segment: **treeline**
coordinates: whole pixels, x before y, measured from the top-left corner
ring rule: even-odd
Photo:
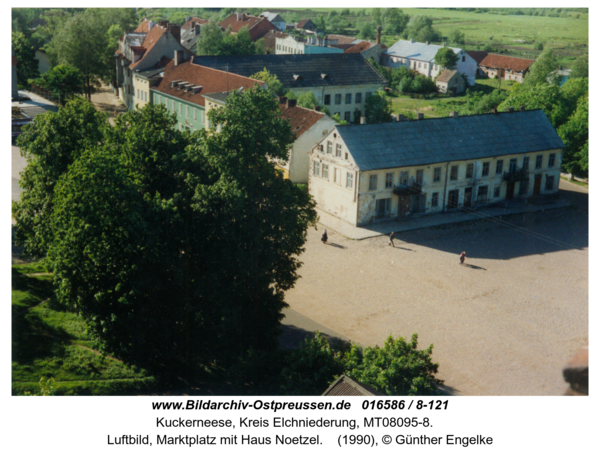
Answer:
[[[535,16],[560,17],[566,18],[567,17],[572,17],[579,18],[581,14],[588,14],[588,8],[447,8],[449,9],[469,12],[494,14],[503,15],[513,15],[518,16],[522,15]]]

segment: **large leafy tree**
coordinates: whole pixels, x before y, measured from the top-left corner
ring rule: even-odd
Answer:
[[[266,85],[268,90],[276,95],[280,96],[284,94],[285,90],[282,83],[277,77],[277,76],[271,73],[265,68],[263,70],[254,74],[249,77],[261,81],[263,81]]]
[[[70,65],[58,65],[43,74],[41,78],[36,82],[46,89],[53,92],[58,93],[61,104],[66,104],[66,95],[79,94],[83,93],[83,87],[84,83],[82,75],[78,69]]]
[[[55,113],[50,112],[36,117],[34,122],[24,128],[24,132],[18,140],[22,155],[27,159],[27,166],[21,175],[20,186],[22,190],[19,201],[13,203],[12,214],[16,222],[16,242],[24,246],[24,253],[36,256],[45,255],[52,237],[51,218],[54,205],[54,190],[57,182],[66,172],[71,164],[78,158],[85,149],[102,142],[104,129],[107,125],[106,115],[98,112],[90,103],[78,98]]]
[[[558,132],[565,144],[565,148],[563,160],[565,170],[570,173],[581,176],[587,176],[589,170],[588,159],[588,127],[589,105],[588,96],[580,98],[576,110],[566,123],[559,128]]]
[[[202,30],[202,35],[196,44],[196,48],[199,55],[251,55],[264,54],[264,41],[255,43],[251,40],[249,32],[246,27],[242,28],[238,33],[233,34],[230,29],[224,31],[217,23],[209,22]]]
[[[434,58],[435,63],[440,66],[444,68],[453,69],[455,68],[459,58],[457,54],[451,48],[447,47],[441,47],[437,52]]]
[[[588,53],[577,58],[573,64],[572,70],[570,78],[588,78],[589,72],[589,58]]]
[[[26,86],[28,85],[28,79],[34,79],[39,76],[38,63],[39,63],[35,56],[35,50],[29,39],[21,32],[12,32],[12,48],[15,54],[17,61],[17,79],[20,84]]]
[[[211,110],[209,117],[214,130],[190,133],[175,129],[176,121],[162,106],[151,106],[119,116],[114,127],[106,127],[101,136],[82,133],[75,158],[55,179],[49,228],[44,227],[44,244],[54,269],[57,298],[83,315],[104,351],[111,352],[134,364],[149,366],[159,373],[191,371],[216,361],[225,362],[252,348],[264,349],[275,346],[286,292],[296,281],[307,228],[317,220],[311,197],[278,174],[271,159],[286,159],[294,137],[286,120],[279,118],[277,103],[271,93],[257,88],[229,96],[226,108]],[[60,145],[72,131],[53,134],[53,141]],[[47,138],[54,129],[37,129],[37,136]]]
[[[523,82],[525,85],[534,86],[541,84],[559,85],[560,77],[556,72],[559,68],[559,64],[556,56],[550,48],[541,53],[530,67],[525,77]]]
[[[405,38],[412,39],[419,42],[435,41],[439,41],[441,37],[438,31],[433,28],[433,22],[431,18],[427,16],[417,15],[411,17],[404,31]]]
[[[403,32],[406,27],[408,23],[409,19],[408,15],[404,14],[403,11],[397,8],[390,8],[385,11],[385,21],[384,32],[387,34],[399,34]]]
[[[391,115],[392,113],[391,102],[383,90],[380,90],[372,95],[366,100],[365,107],[365,114],[367,123],[377,123],[388,122],[392,120]]]

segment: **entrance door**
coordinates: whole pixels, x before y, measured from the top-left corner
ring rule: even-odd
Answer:
[[[406,214],[410,212],[410,197],[409,195],[407,196],[399,196],[398,201],[398,217],[402,217],[406,215]]]
[[[464,207],[471,207],[472,197],[472,187],[467,187],[469,188],[465,188],[464,197],[464,204],[463,202]]]
[[[533,192],[533,195],[536,196],[540,194],[541,183],[542,179],[542,174],[536,174],[535,176]]]
[[[460,190],[451,190],[453,191],[449,191],[448,196],[448,206],[447,204],[448,209],[453,209],[458,207],[459,191]]]
[[[507,184],[506,199],[509,200],[513,199],[514,196],[515,182],[508,182]]]

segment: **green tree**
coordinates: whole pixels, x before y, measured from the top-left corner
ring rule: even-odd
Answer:
[[[272,74],[265,67],[263,70],[254,74],[249,77],[263,82],[267,85],[268,90],[278,96],[282,96],[285,92],[283,85],[279,80],[276,75]]]
[[[391,107],[391,102],[383,90],[379,90],[367,99],[365,105],[365,114],[367,123],[379,123],[391,121],[392,108]]]
[[[264,54],[264,41],[260,43],[256,43],[252,42],[248,29],[244,27],[236,34],[232,34],[230,28],[224,32],[219,25],[213,22],[210,22],[202,28],[202,34],[196,45],[197,52],[201,55],[253,55]]]
[[[366,22],[361,28],[358,38],[366,40],[371,40],[375,39],[376,35],[376,33],[375,28],[371,22]]]
[[[587,176],[589,168],[588,161],[588,127],[589,105],[588,97],[585,96],[580,98],[575,112],[569,117],[568,121],[559,128],[558,132],[565,145],[563,160],[563,168],[568,172],[580,176]]]
[[[21,32],[12,32],[12,48],[14,51],[17,61],[17,78],[19,85],[28,86],[28,79],[36,79],[39,75],[38,65],[39,63],[35,56],[35,50],[25,35]]]
[[[18,140],[22,155],[27,159],[27,166],[21,175],[20,184],[22,191],[19,201],[13,203],[12,214],[16,222],[16,242],[24,247],[25,255],[41,256],[45,254],[52,239],[51,219],[54,203],[54,189],[57,182],[67,171],[69,167],[81,154],[85,149],[101,143],[103,139],[103,130],[108,126],[106,115],[97,111],[90,103],[80,98],[70,102],[56,113],[49,112],[36,117],[34,122],[23,128],[24,132]]]
[[[327,26],[326,20],[324,15],[320,14],[319,14],[315,22],[316,25],[318,30],[320,30],[320,33],[326,34]]]
[[[66,95],[81,94],[83,91],[83,77],[78,69],[70,65],[58,65],[46,72],[37,82],[47,90],[57,93],[61,104],[66,104]]]
[[[457,54],[449,47],[441,47],[437,52],[434,58],[435,63],[443,68],[455,69],[459,58]]]
[[[439,385],[443,384],[442,380],[435,378],[438,368],[438,364],[432,362],[431,357],[433,345],[424,350],[417,350],[418,340],[417,334],[413,334],[410,343],[401,337],[395,339],[390,335],[386,341],[384,347],[368,347],[364,349],[358,345],[353,345],[343,360],[346,374],[355,379],[389,395],[399,396],[410,395],[435,395],[440,394]]]
[[[450,34],[450,40],[453,44],[458,45],[464,45],[465,43],[465,34],[458,29],[454,29]]]
[[[411,17],[404,32],[404,36],[409,39],[412,39],[419,42],[428,42],[439,41],[441,38],[440,34],[433,27],[433,22],[431,18],[427,16],[417,15]]]
[[[371,11],[371,16],[374,24],[376,25],[380,25],[383,27],[384,23],[383,10],[380,8],[373,8]]]
[[[401,34],[407,26],[409,19],[410,18],[399,9],[397,8],[388,8],[385,13],[385,21],[384,32],[387,34]]]
[[[588,53],[577,58],[573,64],[572,70],[569,78],[587,78],[589,73],[589,60]]]
[[[533,64],[529,68],[529,70],[525,76],[523,84],[531,86],[535,86],[541,84],[559,85],[561,77],[557,73],[559,66],[558,60],[552,50],[548,49],[540,54]]]

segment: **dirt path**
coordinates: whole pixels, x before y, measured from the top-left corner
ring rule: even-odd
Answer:
[[[97,110],[108,113],[109,115],[109,122],[114,125],[114,112],[116,108],[119,115],[128,111],[109,86],[102,86],[98,91],[91,96],[91,100]]]
[[[421,348],[434,343],[434,360],[440,364],[440,377],[460,395],[561,395],[567,387],[561,375],[564,364],[588,338],[588,240],[587,189],[561,181],[561,197],[574,199],[579,208],[520,215],[508,223],[497,223],[492,220],[459,227],[430,229],[407,233],[399,239],[398,248],[389,247],[385,236],[356,242],[332,232],[330,242],[344,248],[324,245],[319,241],[320,233],[313,230],[309,232],[306,252],[302,256],[301,279],[285,297],[292,309],[350,339],[365,345],[382,345],[388,335],[408,337],[417,332]],[[461,250],[467,251],[467,264],[462,267],[457,263]]]

